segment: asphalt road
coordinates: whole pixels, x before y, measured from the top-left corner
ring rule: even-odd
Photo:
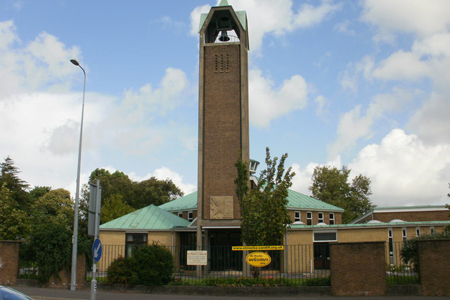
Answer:
[[[99,291],[96,295],[96,300],[142,300],[146,299],[157,300],[175,300],[179,299],[184,300],[196,299],[231,300],[261,300],[261,298],[265,300],[291,299],[312,300],[337,299],[342,300],[425,300],[450,299],[450,297],[419,297],[403,296],[367,297],[333,297],[329,296],[313,297],[285,297],[282,295],[275,297],[258,297],[247,296],[241,297],[229,296],[214,296],[184,295],[171,295],[149,294],[121,292],[111,292]],[[38,300],[80,300],[91,299],[90,295],[90,291],[83,290],[79,291],[72,291],[65,289],[59,289],[41,288],[25,286],[13,286],[13,288]]]

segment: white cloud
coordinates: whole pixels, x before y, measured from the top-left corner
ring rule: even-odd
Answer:
[[[319,117],[323,118],[327,116],[329,112],[329,108],[330,104],[328,99],[326,99],[323,95],[319,95],[314,100],[317,105],[316,113]]]
[[[131,179],[138,182],[149,179],[149,178],[154,177],[160,180],[164,180],[169,179],[178,187],[183,191],[185,195],[189,194],[197,190],[197,186],[189,183],[183,182],[183,176],[176,172],[171,170],[166,167],[157,168],[153,173],[149,173],[144,176],[139,176],[134,173],[128,174]]]
[[[427,100],[426,100],[421,108],[417,110],[410,120],[407,127],[417,134],[423,141],[433,145],[437,145],[441,143],[450,144],[450,120],[449,116],[450,108],[450,103],[449,98],[434,94]]]
[[[375,78],[387,80],[416,80],[426,75],[430,72],[426,62],[420,60],[420,56],[416,54],[411,52],[406,52],[401,50],[396,52],[380,63],[380,65],[373,71],[373,75]]]
[[[341,9],[341,4],[332,4],[332,1],[321,1],[319,5],[315,6],[306,3],[301,6],[297,13],[293,11],[293,0],[280,0],[275,3],[270,0],[245,0],[241,1],[228,1],[236,11],[245,10],[250,21],[248,30],[251,34],[250,47],[257,54],[260,50],[264,36],[271,33],[275,35],[280,36],[300,28],[305,28],[317,25],[325,20],[328,16]],[[191,35],[198,35],[198,27],[201,13],[207,13],[211,7],[207,5],[196,7],[191,13]]]
[[[376,121],[381,118],[387,113],[399,110],[406,103],[412,99],[416,91],[410,91],[399,89],[394,89],[390,94],[379,94],[374,97],[369,105],[365,115],[362,115],[362,106],[358,105],[354,108],[342,116],[339,123],[337,131],[337,138],[329,147],[329,157],[333,158],[349,148],[355,145],[358,140],[362,138],[369,138],[373,133],[373,126]]]
[[[378,144],[369,145],[362,149],[357,157],[349,166],[352,172],[370,177],[373,194],[371,198],[374,204],[381,206],[432,204],[439,204],[446,203],[448,190],[448,178],[450,178],[450,144],[444,144],[432,146],[427,146],[415,135],[407,135],[402,129],[394,129]]]
[[[335,25],[334,28],[335,31],[349,35],[354,35],[356,34],[355,30],[348,28],[351,26],[351,22],[347,19],[342,22]]]
[[[362,15],[362,20],[374,25],[379,30],[375,36],[375,40],[392,42],[398,33],[408,33],[421,37],[437,33],[446,32],[450,23],[450,16],[447,11],[450,11],[450,2],[446,0],[435,0],[431,1],[415,0],[398,0],[394,1],[388,0],[364,0],[363,6],[364,11]]]
[[[69,62],[69,58],[80,58],[80,50],[76,47],[68,48],[63,44],[54,36],[44,32],[39,35],[36,39],[25,45],[21,43],[15,27],[12,21],[0,22],[0,99],[14,94],[39,90],[52,90],[60,92],[68,92],[72,77],[79,72]]]
[[[46,185],[56,188],[63,187],[74,193],[80,128],[82,94],[69,92],[72,81],[80,79],[80,70],[69,63],[69,59],[74,58],[80,59],[81,53],[77,46],[67,47],[53,35],[43,32],[30,42],[22,44],[12,21],[0,22],[0,129],[0,157],[3,159],[10,155],[22,172],[20,177],[32,185]],[[167,68],[158,86],[154,88],[151,84],[146,84],[136,92],[132,90],[125,91],[123,100],[92,92],[86,93],[82,161],[82,183],[90,176],[83,171],[97,168],[106,149],[108,153],[117,153],[124,155],[139,155],[148,157],[149,149],[156,151],[156,146],[165,145],[169,139],[189,139],[185,128],[179,128],[179,124],[165,124],[153,123],[155,118],[163,116],[181,105],[189,85],[186,74],[179,69]]]
[[[270,122],[275,119],[287,114],[293,111],[301,109],[305,107],[307,103],[308,87],[303,77],[299,75],[294,75],[289,79],[284,81],[281,87],[277,88],[274,87],[274,82],[267,78],[263,77],[262,73],[259,69],[254,69],[249,72],[250,121],[252,125],[260,127],[265,127],[269,126]]]

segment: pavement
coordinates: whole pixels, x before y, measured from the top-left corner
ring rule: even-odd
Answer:
[[[313,300],[322,300],[334,298],[341,300],[399,300],[425,300],[450,299],[450,297],[430,297],[408,296],[395,296],[373,297],[335,297],[329,296],[307,297],[286,297],[282,295],[265,297],[257,296],[223,296],[199,295],[161,294],[113,291],[98,291],[95,295],[95,300],[142,300],[146,299],[157,300],[172,300],[179,299],[184,300],[203,299],[226,300],[261,300],[262,297],[266,300],[292,299]],[[83,290],[71,291],[68,289],[59,289],[45,288],[16,285],[13,288],[37,300],[82,300],[91,299],[91,292],[88,290]]]

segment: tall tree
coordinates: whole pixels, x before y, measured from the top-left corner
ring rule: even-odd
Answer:
[[[17,208],[14,201],[11,196],[11,193],[4,183],[0,188],[0,240],[15,240],[20,239],[26,236],[30,229],[30,225],[28,216],[25,212]]]
[[[119,194],[115,194],[107,198],[102,205],[101,216],[101,222],[102,224],[110,221],[125,215],[136,210],[130,206],[123,201],[123,197]]]
[[[150,179],[139,182],[132,181],[125,173],[118,171],[111,173],[107,170],[103,169],[95,169],[90,176],[90,182],[95,183],[99,178],[102,189],[102,202],[106,203],[107,200],[114,196],[115,197],[120,196],[123,202],[135,209],[139,209],[151,204],[158,205],[165,203],[181,196],[183,196],[183,193],[170,179],[162,180],[152,177]]]
[[[45,186],[35,186],[30,192],[30,196],[32,197],[33,201],[39,200],[38,199],[46,194],[51,191],[51,187]]]
[[[292,184],[292,179],[295,174],[289,168],[285,171],[285,162],[288,155],[284,154],[278,163],[278,158],[271,159],[269,148],[266,148],[266,157],[265,161],[267,166],[265,170],[261,171],[259,180],[256,189],[248,190],[248,163],[239,158],[235,165],[237,169],[238,176],[235,181],[237,196],[239,200],[241,209],[241,220],[242,240],[244,244],[253,246],[272,245],[281,244],[283,235],[286,231],[288,225],[292,222],[290,218],[286,207],[287,203],[288,191]]]
[[[19,169],[15,166],[13,160],[8,156],[3,163],[0,164],[0,172],[1,170],[0,179],[0,186],[4,186],[9,189],[13,201],[15,206],[23,210],[28,211],[30,207],[31,203],[31,198],[28,192],[29,185],[23,180],[19,178],[18,174],[20,173]]]
[[[348,223],[359,216],[372,210],[374,206],[370,200],[369,197],[372,193],[370,185],[371,182],[369,178],[360,174],[354,178],[350,183],[349,181],[349,177],[351,170],[345,166],[340,170],[335,167],[325,166],[319,166],[315,168],[312,178],[312,184],[309,188],[312,193],[312,197],[316,198],[327,203],[343,208],[345,210],[342,217],[343,223]]]
[[[33,209],[35,221],[39,223],[44,222],[50,222],[59,223],[67,225],[67,227],[71,227],[72,225],[74,213],[73,203],[70,196],[70,192],[66,190],[61,188],[61,189],[52,190],[45,194],[33,203]]]
[[[183,192],[169,179],[164,180],[160,180],[152,176],[150,179],[139,182],[134,182],[133,186],[134,188],[134,196],[130,204],[134,208],[138,209],[149,205],[149,204],[160,205],[173,200],[179,197],[183,196]]]

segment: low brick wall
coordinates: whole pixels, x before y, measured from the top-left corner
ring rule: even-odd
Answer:
[[[450,239],[443,240],[418,240],[419,265],[420,269],[421,290],[423,296],[450,296]]]
[[[385,246],[385,242],[364,242],[362,243],[342,243],[330,244],[330,256],[331,290],[333,295],[338,296],[381,296],[385,295],[387,290],[386,275]]]
[[[67,270],[61,270],[59,274],[59,278],[52,276],[49,281],[46,287],[52,288],[63,289],[69,289],[71,281],[71,272]],[[82,290],[86,282],[86,259],[84,255],[79,255],[77,259],[77,273],[76,290]]]
[[[0,241],[0,285],[14,285],[16,284],[19,267],[19,255],[20,241]]]

